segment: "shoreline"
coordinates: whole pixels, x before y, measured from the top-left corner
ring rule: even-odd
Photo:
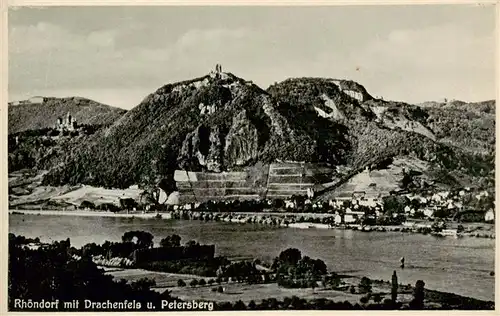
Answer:
[[[232,213],[212,212],[202,212],[194,211],[188,219],[178,218],[172,213],[176,212],[148,213],[137,212],[135,213],[116,213],[103,211],[65,210],[15,210],[9,209],[9,215],[31,215],[66,216],[95,217],[139,218],[144,219],[151,219],[168,220],[173,219],[195,221],[201,219],[194,214],[209,214],[213,217],[208,221],[215,221],[227,223],[238,224],[258,223],[267,226],[273,226],[277,228],[316,229],[325,229],[348,230],[364,232],[368,233],[373,232],[396,232],[413,234],[430,235],[440,238],[461,238],[465,237],[472,238],[478,238],[495,239],[495,233],[483,232],[484,233],[465,232],[453,235],[445,235],[438,233],[430,233],[426,234],[409,227],[403,225],[391,226],[382,226],[376,225],[363,227],[357,224],[342,226],[332,226],[327,224],[311,222],[295,222],[287,223],[273,222],[271,218],[279,218],[284,219],[290,216],[298,216],[306,214],[311,217],[324,217],[331,214],[301,213],[296,214],[290,213],[279,213],[265,212],[261,213],[253,212],[246,212],[242,213],[236,212]],[[221,218],[215,219],[216,216]]]
[[[157,213],[117,213],[101,211],[85,211],[51,210],[9,210],[9,215],[38,215],[61,216],[69,216],[92,217],[110,217],[133,218],[153,219],[157,218]],[[165,213],[161,214],[161,219],[170,219],[172,215]]]

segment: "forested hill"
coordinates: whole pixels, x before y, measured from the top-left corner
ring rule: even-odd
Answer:
[[[392,157],[409,156],[430,163],[431,175],[451,184],[464,183],[475,183],[482,186],[492,185],[494,165],[494,111],[489,107],[470,110],[465,103],[457,107],[424,107],[398,102],[385,101],[372,97],[362,85],[352,81],[323,78],[291,78],[263,90],[251,82],[226,72],[212,72],[207,75],[190,80],[166,85],[151,93],[137,106],[119,117],[109,127],[74,142],[59,154],[45,158],[43,166],[37,166],[49,171],[44,180],[44,184],[57,185],[82,183],[108,187],[127,187],[134,184],[147,185],[160,183],[168,192],[176,189],[172,180],[174,169],[217,172],[237,170],[260,163],[279,161],[297,161],[328,164],[333,170],[358,170]]]
[[[34,130],[54,127],[59,117],[65,118],[68,113],[80,124],[85,125],[110,125],[118,118],[126,112],[126,110],[113,107],[84,98],[78,97],[57,98],[51,97],[38,97],[19,104],[10,103],[8,109],[8,132],[11,134],[29,130]]]

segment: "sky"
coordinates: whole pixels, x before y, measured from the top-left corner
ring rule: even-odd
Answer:
[[[291,77],[323,77],[354,80],[360,83],[375,97],[412,103],[418,103],[431,100],[456,99],[467,101],[495,100],[495,9],[493,5],[456,5],[380,6],[275,7],[216,7],[172,6],[150,7],[28,7],[10,8],[8,17],[9,45],[9,101],[25,99],[31,96],[82,96],[114,106],[130,109],[140,103],[143,98],[163,85],[205,75],[219,62],[224,70],[251,81],[263,88]]]

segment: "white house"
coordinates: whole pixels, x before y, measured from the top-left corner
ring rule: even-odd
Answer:
[[[432,209],[426,208],[423,210],[424,216],[425,216],[429,218],[432,218],[434,213],[434,210]]]
[[[364,212],[358,211],[352,211],[352,210],[348,208],[345,213],[344,218],[345,223],[352,223],[354,222],[361,217],[364,216]]]
[[[342,216],[340,214],[336,214],[334,218],[334,223],[337,224],[337,225],[342,223]]]
[[[356,219],[353,214],[345,214],[344,217],[344,223],[346,223],[347,224],[356,222]]]
[[[488,210],[485,214],[485,221],[493,221],[495,217],[495,213],[494,213],[493,209]]]

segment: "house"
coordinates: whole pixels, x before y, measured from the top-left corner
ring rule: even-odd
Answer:
[[[428,217],[429,218],[433,218],[434,210],[429,208],[425,208],[423,211],[424,216]]]
[[[489,222],[490,221],[494,221],[495,217],[495,213],[494,213],[493,209],[489,209],[485,214],[485,221]]]
[[[435,195],[432,195],[431,199],[435,202],[440,202],[442,200],[442,196],[438,194],[433,194]]]
[[[349,208],[347,208],[344,217],[344,221],[346,224],[349,223],[353,223],[357,221],[359,219],[364,216],[364,212],[358,211],[354,211]]]
[[[340,225],[342,222],[342,217],[341,215],[337,213],[334,218],[334,223],[338,225]]]

